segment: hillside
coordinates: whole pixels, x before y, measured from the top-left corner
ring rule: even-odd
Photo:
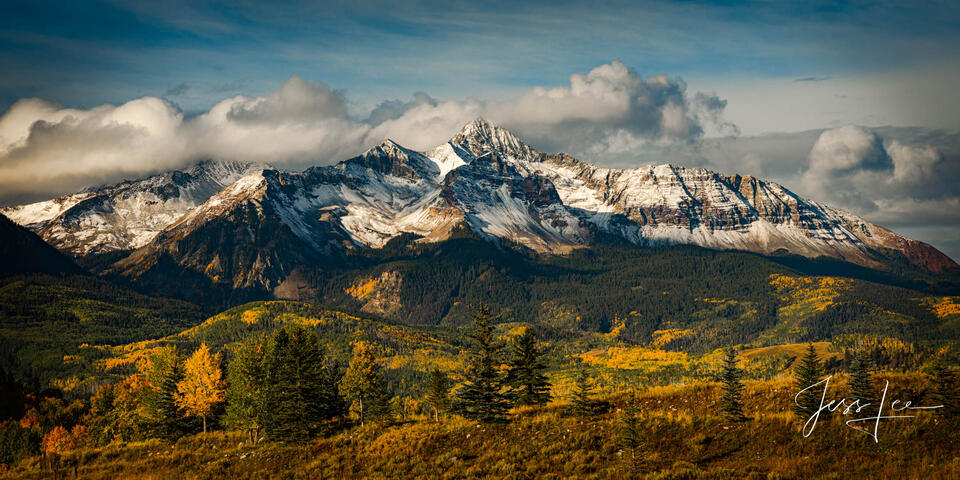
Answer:
[[[10,275],[29,273],[64,274],[76,274],[81,272],[80,268],[64,255],[46,243],[35,234],[13,222],[4,215],[0,214],[0,278]]]
[[[799,434],[799,421],[789,410],[783,394],[790,388],[788,380],[749,382],[745,394],[749,423],[730,424],[714,414],[720,392],[717,384],[705,383],[643,390],[636,393],[602,397],[610,406],[604,413],[588,418],[569,415],[564,400],[539,410],[520,410],[512,424],[483,426],[454,417],[435,423],[423,412],[412,412],[396,425],[355,428],[299,446],[286,446],[271,442],[251,446],[239,432],[189,436],[172,445],[155,440],[72,450],[45,461],[38,456],[0,473],[0,478],[46,478],[56,472],[92,479],[126,477],[159,478],[407,478],[414,479],[459,478],[706,479],[753,478],[859,478],[956,479],[960,433],[955,424],[939,420],[931,413],[920,413],[920,418],[892,420],[881,426],[881,443],[875,444],[868,436],[844,425],[838,418],[823,422],[809,439]],[[639,467],[631,467],[630,452],[617,441],[626,407],[632,402],[639,408],[644,442],[638,451]],[[918,377],[895,376],[893,384],[915,387]]]
[[[782,263],[758,255],[741,252],[720,252],[694,247],[639,248],[617,243],[602,244],[561,256],[544,256],[499,249],[469,236],[438,244],[410,246],[399,239],[382,250],[380,262],[363,270],[332,274],[318,298],[323,303],[376,314],[410,324],[460,325],[464,319],[454,305],[482,301],[497,305],[516,321],[560,328],[606,333],[616,331],[620,340],[642,344],[650,343],[656,330],[680,329],[694,332],[672,348],[703,351],[730,344],[758,342],[785,343],[827,339],[842,333],[868,333],[897,336],[912,341],[957,337],[956,320],[938,317],[925,303],[931,295],[920,290],[889,285],[891,278],[870,270],[851,271],[794,259]]]
[[[120,344],[164,336],[196,324],[204,318],[203,310],[194,305],[177,300],[148,297],[93,277],[77,275],[67,277],[32,274],[4,278],[0,285],[0,361],[0,367],[45,386],[50,382],[61,382],[86,372],[89,368],[78,356],[84,344]],[[95,385],[86,385],[80,390],[89,393]]]

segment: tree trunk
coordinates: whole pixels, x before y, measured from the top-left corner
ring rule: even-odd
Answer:
[[[364,425],[363,404],[362,397],[360,397],[359,399],[358,397],[359,409],[359,415],[362,428]]]
[[[207,430],[206,416],[204,415],[202,416],[203,422],[203,434],[206,434]]]

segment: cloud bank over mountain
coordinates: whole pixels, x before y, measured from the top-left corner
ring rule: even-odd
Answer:
[[[692,143],[703,137],[705,131],[735,131],[736,127],[723,121],[724,100],[701,92],[689,93],[683,80],[662,75],[645,78],[618,60],[570,77],[569,85],[560,87],[536,87],[510,100],[488,101],[473,98],[441,101],[419,92],[411,102],[387,101],[375,107],[365,119],[350,115],[347,92],[292,76],[275,91],[264,97],[237,96],[222,100],[206,112],[189,119],[170,101],[153,97],[138,98],[118,106],[104,105],[87,110],[64,108],[39,99],[22,99],[0,118],[0,188],[6,197],[71,191],[96,183],[182,166],[206,157],[270,163],[292,168],[331,163],[347,158],[388,137],[412,148],[425,149],[441,143],[471,119],[481,115],[514,130],[541,148],[603,157],[605,151],[624,151],[650,144],[670,145]]]

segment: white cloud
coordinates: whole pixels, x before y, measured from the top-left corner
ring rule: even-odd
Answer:
[[[411,148],[424,149],[440,144],[473,118],[482,115],[509,128],[534,145],[547,151],[561,150],[580,155],[590,154],[589,160],[600,161],[613,155],[627,155],[645,145],[686,144],[700,140],[705,128],[726,129],[721,114],[727,103],[711,94],[688,95],[684,81],[663,75],[645,78],[617,60],[582,74],[571,75],[568,86],[549,88],[537,87],[506,101],[471,99],[440,101],[420,92],[410,102],[390,101],[379,104],[364,121],[349,116],[346,93],[294,76],[266,97],[237,96],[220,101],[204,113],[188,120],[170,101],[146,96],[117,106],[105,105],[86,110],[65,108],[37,99],[20,100],[0,120],[0,202],[33,194],[38,197],[74,191],[94,183],[112,181],[182,166],[202,158],[265,162],[291,168],[334,163],[352,156],[388,137]]]
[[[916,147],[904,144],[896,140],[892,140],[886,149],[894,164],[894,173],[892,181],[917,184],[934,179],[936,167],[943,159],[942,154],[935,148],[929,145],[925,145],[921,147]]]

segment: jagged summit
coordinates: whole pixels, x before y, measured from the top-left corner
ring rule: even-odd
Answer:
[[[459,133],[452,137],[449,143],[462,146],[478,157],[486,154],[495,153],[505,156],[523,159],[532,160],[540,156],[539,152],[525,144],[517,136],[500,126],[492,123],[481,117],[479,117],[464,126]]]

